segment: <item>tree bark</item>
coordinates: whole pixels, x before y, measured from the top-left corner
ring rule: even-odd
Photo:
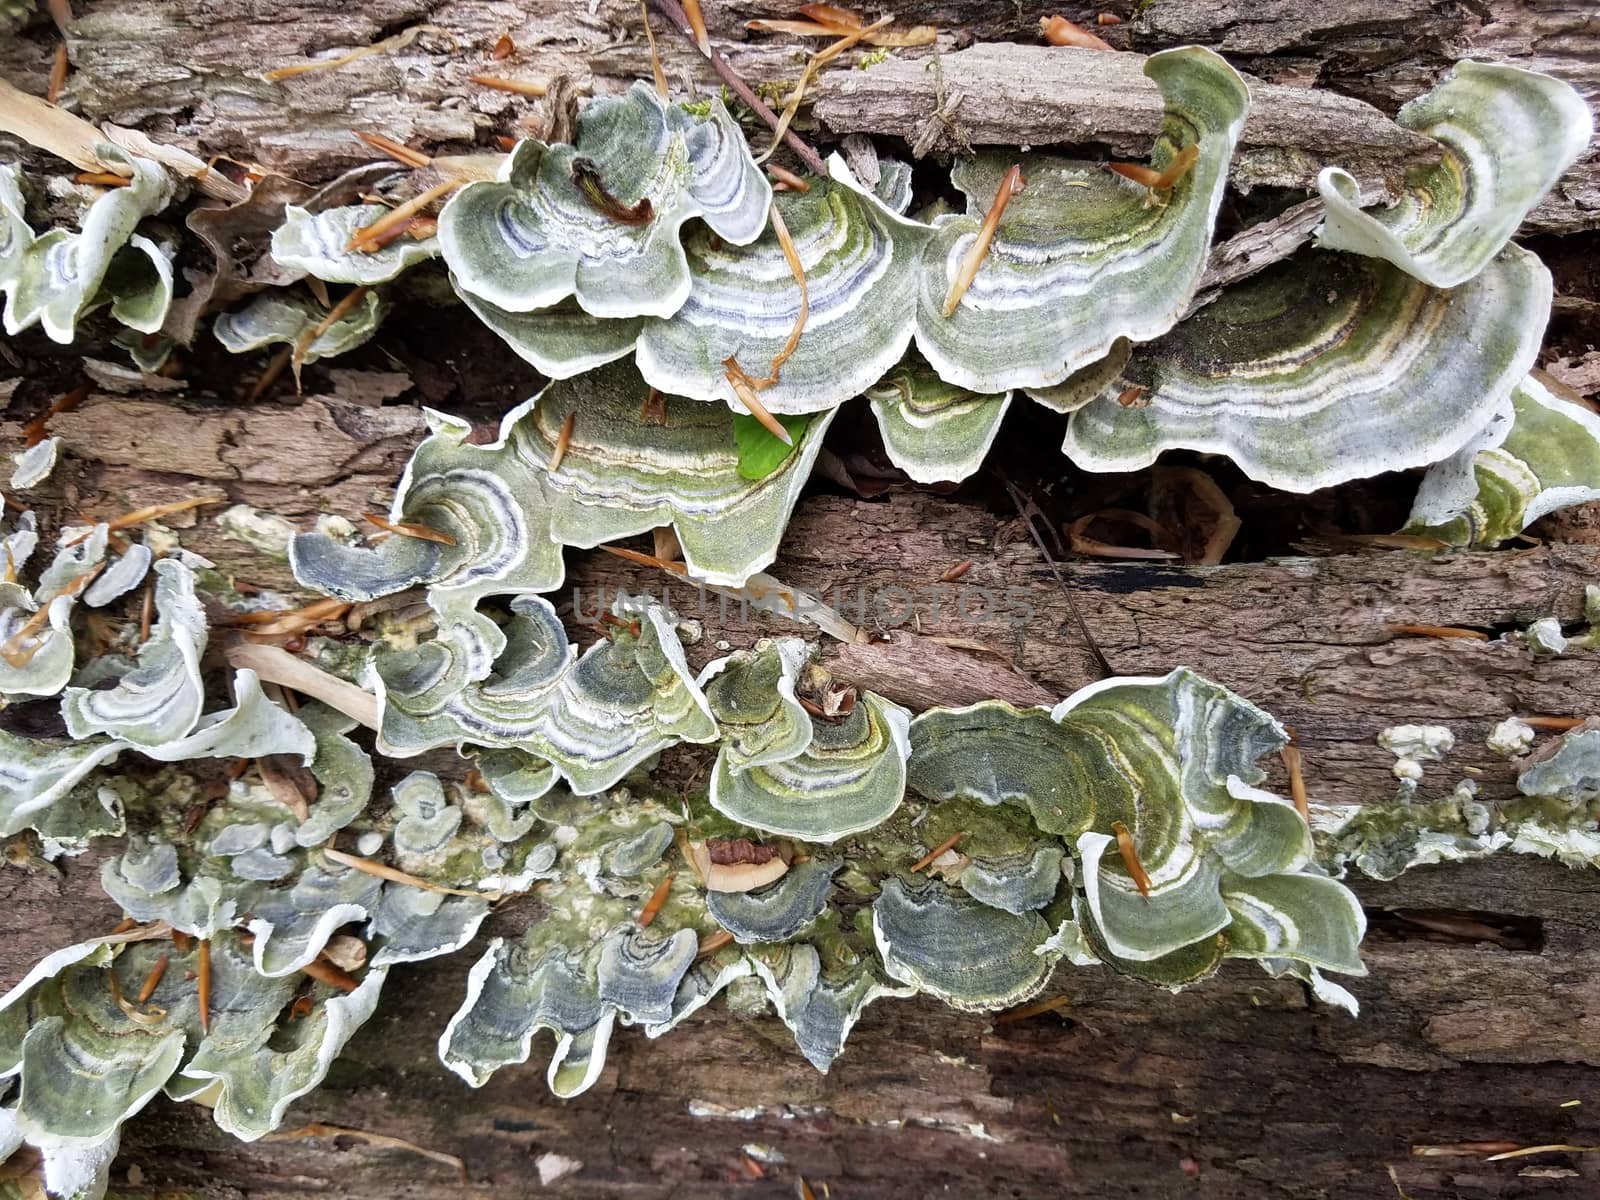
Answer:
[[[1176,998],[1097,969],[1062,969],[1052,986],[1072,998],[1061,1012],[1005,1025],[919,1000],[871,1007],[829,1076],[807,1067],[779,1022],[708,1009],[660,1044],[622,1030],[599,1085],[569,1104],[548,1097],[536,1059],[472,1093],[438,1064],[434,1041],[460,1000],[473,951],[397,972],[376,1018],[285,1127],[321,1122],[408,1140],[464,1159],[469,1179],[408,1151],[325,1137],[236,1144],[193,1107],[156,1104],[127,1128],[117,1189],[263,1198],[327,1191],[362,1198],[545,1194],[581,1197],[793,1196],[797,1174],[839,1200],[937,1195],[1497,1198],[1589,1195],[1596,1157],[1566,1150],[1489,1163],[1469,1144],[1600,1145],[1594,1090],[1600,1059],[1600,888],[1557,864],[1502,856],[1355,886],[1372,916],[1358,1021],[1313,1004],[1302,988],[1239,965]],[[1511,770],[1482,747],[1486,731],[1509,714],[1587,715],[1597,708],[1594,657],[1537,658],[1501,635],[1543,615],[1577,620],[1584,584],[1600,581],[1596,510],[1547,527],[1543,545],[1488,554],[1344,549],[1207,568],[1065,559],[1055,574],[1007,503],[971,487],[950,498],[907,489],[873,500],[819,493],[802,500],[771,574],[844,610],[878,640],[823,645],[837,674],[917,707],[1000,695],[1022,704],[1056,699],[1102,674],[1097,652],[1120,674],[1156,674],[1185,663],[1243,692],[1294,727],[1314,801],[1355,805],[1393,798],[1392,760],[1374,742],[1384,726],[1414,722],[1448,724],[1458,747],[1421,785],[1426,800],[1473,776],[1490,802],[1512,793]],[[651,73],[636,3],[380,0],[376,3],[101,0],[71,28],[71,93],[84,115],[319,181],[370,157],[349,130],[378,130],[430,152],[462,152],[549,121],[546,105],[465,82],[476,71],[610,92]],[[348,369],[309,372],[307,397],[238,404],[255,364],[198,351],[184,393],[97,393],[51,422],[67,458],[34,500],[52,522],[204,494],[258,507],[306,528],[320,511],[355,516],[382,506],[423,426],[417,400],[493,418],[537,384],[493,339],[429,341],[426,315]],[[1390,186],[1425,149],[1381,121],[1465,55],[1503,59],[1559,73],[1594,97],[1600,84],[1600,25],[1586,0],[1268,0],[1246,3],[1158,0],[1102,34],[1141,52],[1190,41],[1213,45],[1262,82],[1236,183],[1301,187],[1330,160]],[[946,115],[976,143],[1089,141],[1134,155],[1155,126],[1137,73],[1118,58],[1037,50],[1036,20],[1049,11],[1092,23],[1092,9],[946,0],[900,6],[900,24],[937,23]],[[930,51],[906,50],[863,72],[848,53],[818,80],[805,134],[821,143],[857,130],[914,141],[940,105]],[[64,868],[1,876],[0,987],[15,982],[42,953],[115,924],[92,853]],[[704,631],[688,652],[695,665],[773,632],[817,634],[598,552],[571,553],[567,603],[613,589],[664,594]],[[794,80],[804,59],[792,39],[746,33],[747,18],[793,14],[790,4],[706,2],[712,37],[751,83]],[[172,521],[184,545],[245,580],[290,590],[286,566],[224,532],[211,509]],[[1527,232],[1570,233],[1600,227],[1600,162],[1591,151],[1533,216]],[[1568,326],[1600,335],[1583,237],[1552,242]],[[42,94],[51,55],[47,28],[0,46],[0,76]],[[675,89],[714,86],[698,55],[658,21],[655,35]],[[274,84],[263,71],[348,51],[422,27],[409,44]],[[1446,936],[1404,916],[1471,913],[1493,936]],[[45,399],[41,383],[0,424],[6,445]],[[1489,640],[1409,636],[1395,625],[1466,626]],[[487,934],[519,932],[531,901],[498,911]],[[41,378],[54,368],[37,339],[16,343]],[[1043,439],[1060,437],[1049,416],[1013,414]],[[517,44],[509,61],[488,56],[503,32]],[[968,572],[941,593],[941,575],[970,559]]]

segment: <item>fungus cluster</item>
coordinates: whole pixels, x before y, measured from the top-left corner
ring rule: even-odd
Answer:
[[[208,1105],[219,1127],[248,1140],[270,1132],[374,1011],[390,967],[461,951],[497,901],[521,895],[522,934],[498,937],[466,972],[467,998],[439,1035],[441,1061],[475,1087],[553,1033],[549,1087],[568,1097],[594,1084],[618,1023],[660,1037],[724,992],[771,1006],[808,1060],[825,1072],[872,1001],[925,993],[965,1011],[994,1012],[1037,996],[1064,961],[1180,990],[1243,958],[1354,1013],[1354,997],[1322,973],[1360,976],[1364,915],[1336,874],[1348,862],[1376,875],[1483,846],[1568,854],[1597,788],[1597,732],[1577,729],[1520,773],[1525,806],[1493,821],[1472,808],[1314,820],[1261,786],[1287,732],[1252,703],[1190,671],[1101,681],[1046,709],[991,703],[918,713],[831,678],[800,639],[769,640],[691,670],[675,615],[652,600],[619,596],[581,654],[546,596],[564,581],[563,552],[671,527],[688,579],[739,588],[769,564],[839,406],[865,394],[892,459],[916,480],[961,479],[979,468],[1015,390],[1068,415],[1065,453],[1087,470],[1131,470],[1173,446],[1225,453],[1253,477],[1295,492],[1405,467],[1429,467],[1409,527],[1459,545],[1502,541],[1551,508],[1600,495],[1600,423],[1529,375],[1551,305],[1550,274],[1508,237],[1589,138],[1589,112],[1565,84],[1527,72],[1466,64],[1400,120],[1440,139],[1444,156],[1392,210],[1364,212],[1348,174],[1324,172],[1324,243],[1193,308],[1250,91],[1216,54],[1189,46],[1146,61],[1166,108],[1149,166],[1119,170],[1050,155],[978,156],[953,171],[967,211],[911,214],[910,171],[888,162],[869,187],[837,155],[806,189],[774,192],[719,100],[697,114],[642,85],[584,108],[572,146],[522,141],[493,178],[453,184],[435,230],[379,238],[379,204],[290,204],[272,247],[281,270],[356,288],[335,311],[286,289],[267,290],[213,324],[228,350],[289,345],[297,363],[340,354],[373,336],[398,278],[442,260],[455,295],[551,382],[481,440],[464,419],[434,411],[374,541],[332,525],[291,538],[288,559],[302,585],[376,614],[359,637],[310,639],[304,659],[247,643],[265,602],[239,596],[197,555],[100,524],[65,528],[47,565],[31,513],[3,530],[7,577],[0,585],[0,700],[58,699],[63,737],[0,732],[0,834],[36,836],[48,855],[82,852],[94,836],[124,837],[101,877],[130,927],[52,954],[0,1001],[0,1144],[36,1146],[54,1195],[101,1195],[122,1123],[159,1093]],[[134,332],[158,335],[173,297],[169,251],[137,228],[172,198],[164,168],[105,146],[130,179],[86,206],[78,233],[32,233],[15,170],[0,170],[0,276],[8,332],[38,323],[58,341],[97,306]],[[148,630],[82,656],[74,614],[138,595],[150,593]],[[672,797],[649,780],[657,756],[682,745],[705,746],[705,784]],[[18,457],[15,488],[43,480],[59,448],[47,438]],[[384,762],[455,750],[459,781],[434,758],[404,776]]]

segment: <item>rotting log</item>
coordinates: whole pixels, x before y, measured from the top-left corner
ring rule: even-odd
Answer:
[[[1242,967],[1179,997],[1129,984],[1101,969],[1063,971],[1054,986],[1073,997],[1066,1012],[1001,1026],[924,1003],[882,1003],[869,1011],[831,1075],[819,1077],[792,1052],[777,1021],[705,1015],[671,1043],[621,1032],[600,1086],[571,1104],[548,1098],[538,1067],[506,1070],[475,1094],[438,1066],[432,1043],[464,987],[462,956],[406,970],[408,982],[286,1128],[320,1121],[399,1137],[466,1159],[471,1185],[428,1161],[325,1139],[238,1146],[189,1110],[161,1108],[131,1125],[127,1158],[152,1185],[276,1197],[315,1185],[357,1196],[476,1194],[484,1185],[520,1193],[562,1156],[584,1164],[551,1191],[574,1196],[789,1194],[794,1169],[847,1197],[961,1194],[1069,1195],[1360,1196],[1385,1194],[1390,1165],[1411,1197],[1573,1195],[1595,1168],[1578,1154],[1487,1164],[1470,1157],[1413,1158],[1412,1145],[1600,1142],[1594,1109],[1560,1104],[1591,1095],[1600,1062],[1599,890],[1559,865],[1505,858],[1410,872],[1392,884],[1355,883],[1375,917],[1359,1022],[1308,1004],[1302,989]],[[1385,725],[1418,720],[1448,723],[1461,747],[1423,783],[1424,797],[1446,793],[1472,767],[1488,799],[1508,793],[1509,771],[1481,748],[1484,732],[1508,713],[1593,711],[1594,665],[1581,657],[1538,660],[1510,643],[1397,636],[1388,624],[1461,625],[1494,634],[1542,615],[1579,616],[1583,583],[1600,578],[1600,547],[1557,544],[1504,554],[1371,551],[1207,568],[1068,562],[1061,568],[1086,627],[1119,673],[1151,673],[1184,661],[1254,697],[1297,729],[1314,799],[1349,804],[1391,796],[1395,783],[1373,737]],[[892,641],[873,647],[826,645],[836,671],[911,702],[1062,694],[1098,675],[1062,590],[1017,519],[925,494],[871,501],[819,496],[802,503],[772,573],[844,607],[901,587],[917,601],[913,617],[896,592],[881,606]],[[94,512],[120,510],[138,496],[218,491],[305,520],[325,500],[356,512],[389,484],[416,425],[411,409],[362,409],[325,396],[246,412],[188,411],[169,397],[96,397],[60,425],[73,457],[54,486]],[[110,926],[117,914],[106,901],[58,899],[93,892],[93,856],[66,863],[66,876],[14,873],[5,888],[14,936],[0,944],[5,981],[16,980],[44,950]],[[696,661],[787,626],[601,553],[576,554],[565,605],[592,612],[597,591],[663,591],[704,627]],[[936,618],[929,593],[951,563],[965,560],[975,616],[985,589],[1033,609],[1026,621],[962,622],[947,595]],[[284,570],[203,520],[181,534],[188,546],[253,579],[285,583]],[[1471,912],[1517,932],[1503,944],[1443,939],[1388,913],[1414,909]],[[788,1158],[759,1182],[741,1175],[746,1144],[773,1145]],[[167,446],[190,430],[182,461],[151,462],[140,447]],[[265,430],[277,452],[241,455],[241,441]],[[989,644],[1002,658],[936,642],[939,636]],[[495,917],[502,932],[520,928],[515,907]],[[1529,1165],[1578,1175],[1519,1176]]]
[[[1599,1145],[1600,888],[1562,866],[1506,857],[1354,885],[1373,915],[1358,1022],[1310,1003],[1303,989],[1234,963],[1210,984],[1173,998],[1096,969],[1062,970],[1053,987],[1072,996],[1065,1011],[1003,1026],[916,1000],[872,1007],[828,1077],[811,1071],[773,1018],[734,1018],[715,1006],[666,1043],[621,1031],[600,1084],[570,1104],[550,1099],[537,1066],[504,1071],[473,1093],[437,1064],[434,1040],[460,999],[470,953],[405,970],[387,1005],[285,1128],[320,1122],[396,1137],[463,1158],[470,1179],[403,1151],[326,1138],[239,1145],[190,1108],[155,1105],[128,1127],[117,1191],[272,1197],[324,1191],[359,1197],[551,1194],[590,1197],[793,1195],[796,1171],[842,1200],[926,1195],[1486,1198],[1590,1195],[1600,1174],[1594,1156],[1565,1152],[1487,1163],[1470,1143]],[[885,642],[825,647],[838,673],[912,703],[1056,697],[1098,676],[1078,618],[1119,673],[1154,673],[1186,662],[1257,700],[1296,728],[1314,800],[1343,804],[1388,799],[1395,785],[1375,733],[1405,720],[1449,724],[1460,748],[1424,780],[1423,797],[1444,795],[1471,767],[1489,800],[1509,792],[1509,770],[1481,748],[1487,728],[1510,713],[1585,714],[1600,702],[1592,658],[1535,659],[1509,642],[1400,636],[1391,624],[1463,625],[1494,637],[1543,615],[1577,618],[1583,584],[1600,580],[1593,514],[1561,525],[1572,540],[1487,555],[1368,550],[1207,568],[1065,561],[1065,592],[1014,515],[965,499],[901,492],[873,502],[820,494],[801,503],[773,574],[839,604],[909,588],[917,605],[884,601]],[[72,28],[73,92],[83,113],[318,180],[368,157],[348,130],[376,129],[430,151],[463,151],[548,119],[543,104],[466,84],[502,32],[519,48],[500,73],[609,91],[650,73],[636,4],[387,0],[369,4],[100,0]],[[307,525],[319,511],[355,516],[382,504],[422,426],[416,406],[361,403],[365,371],[307,398],[235,407],[233,378],[213,363],[184,396],[100,394],[51,422],[68,456],[39,503],[51,515],[109,514],[194,494],[221,495]],[[1600,84],[1600,27],[1587,0],[1354,0],[1245,3],[1157,0],[1106,36],[1139,51],[1195,40],[1222,50],[1293,110],[1368,122],[1424,90],[1457,58],[1474,54],[1552,70],[1594,96]],[[1041,13],[1092,20],[1090,8],[948,0],[899,7],[902,20],[937,22],[944,86],[965,96],[948,116],[975,141],[1051,143],[1051,109],[1014,103],[1007,63],[1039,60],[1031,50],[967,51],[972,41],[1031,41]],[[39,955],[114,924],[91,854],[52,871],[7,868],[0,982],[9,986]],[[907,50],[863,73],[848,54],[818,83],[816,115],[832,136],[862,129],[914,139],[938,107],[930,53]],[[583,608],[598,589],[664,592],[705,627],[695,662],[791,625],[731,613],[664,577],[597,553],[568,555]],[[731,6],[705,2],[712,35],[753,83],[794,79],[803,56],[792,40],[745,35],[743,21],[793,9],[763,0]],[[1600,228],[1600,160],[1591,152],[1533,216],[1533,231]],[[966,559],[968,589],[1019,590],[1029,618],[971,623],[930,602],[941,572]],[[257,584],[291,586],[285,567],[187,514],[173,523],[187,546]],[[524,396],[534,381],[502,351],[459,384],[481,418]],[[353,49],[422,25],[434,27],[400,49],[274,85],[261,72]],[[0,76],[42,93],[50,43],[43,33],[0,44]],[[1281,122],[1269,136],[1306,141],[1282,178],[1303,181],[1338,148],[1334,126]],[[1120,127],[1110,87],[1101,87],[1096,140],[1137,153],[1150,119],[1136,104]],[[1451,939],[1405,919],[1419,910],[1471,914],[1503,934],[1491,940]],[[709,84],[693,52],[657,27],[669,80]],[[782,1153],[759,1180],[743,1164],[756,1144]],[[498,913],[486,934],[518,931],[516,906]],[[1403,154],[1362,178],[1392,178]],[[0,423],[6,446],[23,419]]]
[[[613,0],[581,5],[560,0],[393,0],[357,5],[311,0],[271,5],[271,19],[246,0],[102,0],[81,14],[68,39],[73,69],[68,89],[87,117],[156,130],[204,156],[222,153],[316,181],[371,157],[349,132],[370,129],[434,152],[488,147],[490,136],[547,121],[544,103],[470,84],[501,35],[510,35],[517,53],[491,68],[504,76],[543,83],[562,75],[590,92],[615,91],[652,73],[637,2]],[[1427,89],[1450,64],[1465,56],[1501,60],[1553,73],[1600,99],[1600,25],[1588,0],[1397,0],[1282,0],[1266,3],[1163,0],[1147,5],[1108,4],[1128,20],[1101,32],[1116,46],[1146,52],[1184,43],[1211,45],[1264,83],[1236,165],[1247,182],[1302,186],[1330,161],[1348,167],[1366,186],[1395,182],[1405,163],[1427,158],[1428,143],[1385,126],[1379,117]],[[868,70],[853,69],[862,52],[847,53],[819,76],[815,111],[831,133],[869,132],[914,139],[938,109],[932,52],[939,50],[945,96],[963,95],[949,119],[976,143],[1048,145],[1087,136],[1141,154],[1160,116],[1133,64],[1078,51],[1059,56],[1037,46],[1038,17],[1056,12],[1092,24],[1095,6],[946,0],[900,7],[900,18],[942,28],[936,47],[906,49]],[[747,32],[747,19],[791,15],[794,5],[768,0],[729,5],[705,1],[708,29],[731,63],[751,83],[794,83],[806,52],[795,39]],[[1529,219],[1530,231],[1565,232],[1600,227],[1600,151],[1592,149]],[[0,46],[0,77],[42,94],[50,65],[45,39],[19,38]],[[668,79],[704,86],[710,78],[697,54],[657,21],[660,52]],[[409,43],[340,67],[269,82],[265,71],[333,57],[417,29]]]

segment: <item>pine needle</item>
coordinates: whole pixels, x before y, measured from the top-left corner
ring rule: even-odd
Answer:
[[[982,225],[961,262],[960,267],[945,299],[943,314],[946,319],[951,318],[977,274],[987,254],[1001,218],[1012,196],[1025,188],[1020,164],[1014,164],[1006,173]]]

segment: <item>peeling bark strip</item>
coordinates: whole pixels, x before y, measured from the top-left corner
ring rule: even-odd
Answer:
[[[567,75],[595,94],[619,91],[652,70],[635,0],[602,0],[591,8],[565,0],[502,2],[387,0],[362,6],[311,0],[281,4],[280,19],[262,20],[260,6],[241,0],[98,0],[80,13],[68,39],[73,70],[67,89],[90,119],[152,124],[203,156],[226,154],[318,180],[372,156],[350,133],[363,128],[432,150],[481,146],[543,112],[543,102],[472,86],[467,77],[491,68],[499,40],[512,37],[519,74],[542,80]],[[1395,182],[1406,163],[1429,150],[1425,140],[1387,126],[1352,96],[1388,113],[1428,88],[1460,57],[1507,61],[1556,74],[1594,98],[1600,94],[1600,34],[1590,0],[1493,0],[1478,6],[1435,0],[1251,3],[1244,0],[1160,0],[1103,33],[1113,45],[1146,53],[1188,42],[1210,45],[1262,80],[1236,177],[1248,185],[1310,180],[1325,162],[1341,162],[1367,186]],[[1143,99],[1150,85],[1123,56],[1040,45],[1038,19],[1060,12],[1092,22],[1090,10],[973,0],[899,5],[896,27],[936,23],[947,89],[965,96],[955,119],[978,142],[1045,144],[1076,140],[1109,144],[1119,155],[1142,156],[1160,113]],[[911,47],[862,72],[854,49],[825,69],[814,86],[817,113],[833,132],[878,131],[913,139],[933,111],[932,47]],[[794,82],[809,42],[746,31],[747,19],[793,16],[792,4],[752,0],[704,6],[712,42],[750,83]],[[1558,232],[1600,227],[1599,148],[1578,165],[1528,220],[1529,231]],[[53,47],[23,37],[0,44],[0,76],[37,95],[46,89]],[[430,28],[406,43],[335,68],[270,82],[262,77],[269,69],[334,58],[422,24]],[[662,38],[658,47],[668,79],[711,88],[714,78],[695,48],[679,38]],[[1019,43],[955,51],[958,38]]]
[[[1104,143],[1115,156],[1142,157],[1161,128],[1163,108],[1158,86],[1142,74],[1142,58],[1077,48],[980,44],[941,58],[944,87],[967,96],[956,117],[974,145]],[[1317,171],[1333,162],[1344,166],[1369,190],[1394,195],[1407,167],[1437,161],[1437,144],[1427,137],[1402,129],[1369,104],[1329,92],[1268,84],[1251,80],[1253,102],[1232,168],[1233,183],[1245,189],[1260,185],[1313,189]],[[828,76],[815,105],[815,115],[838,131],[894,135],[912,142],[935,109],[936,78],[921,62],[889,62],[865,72]]]

